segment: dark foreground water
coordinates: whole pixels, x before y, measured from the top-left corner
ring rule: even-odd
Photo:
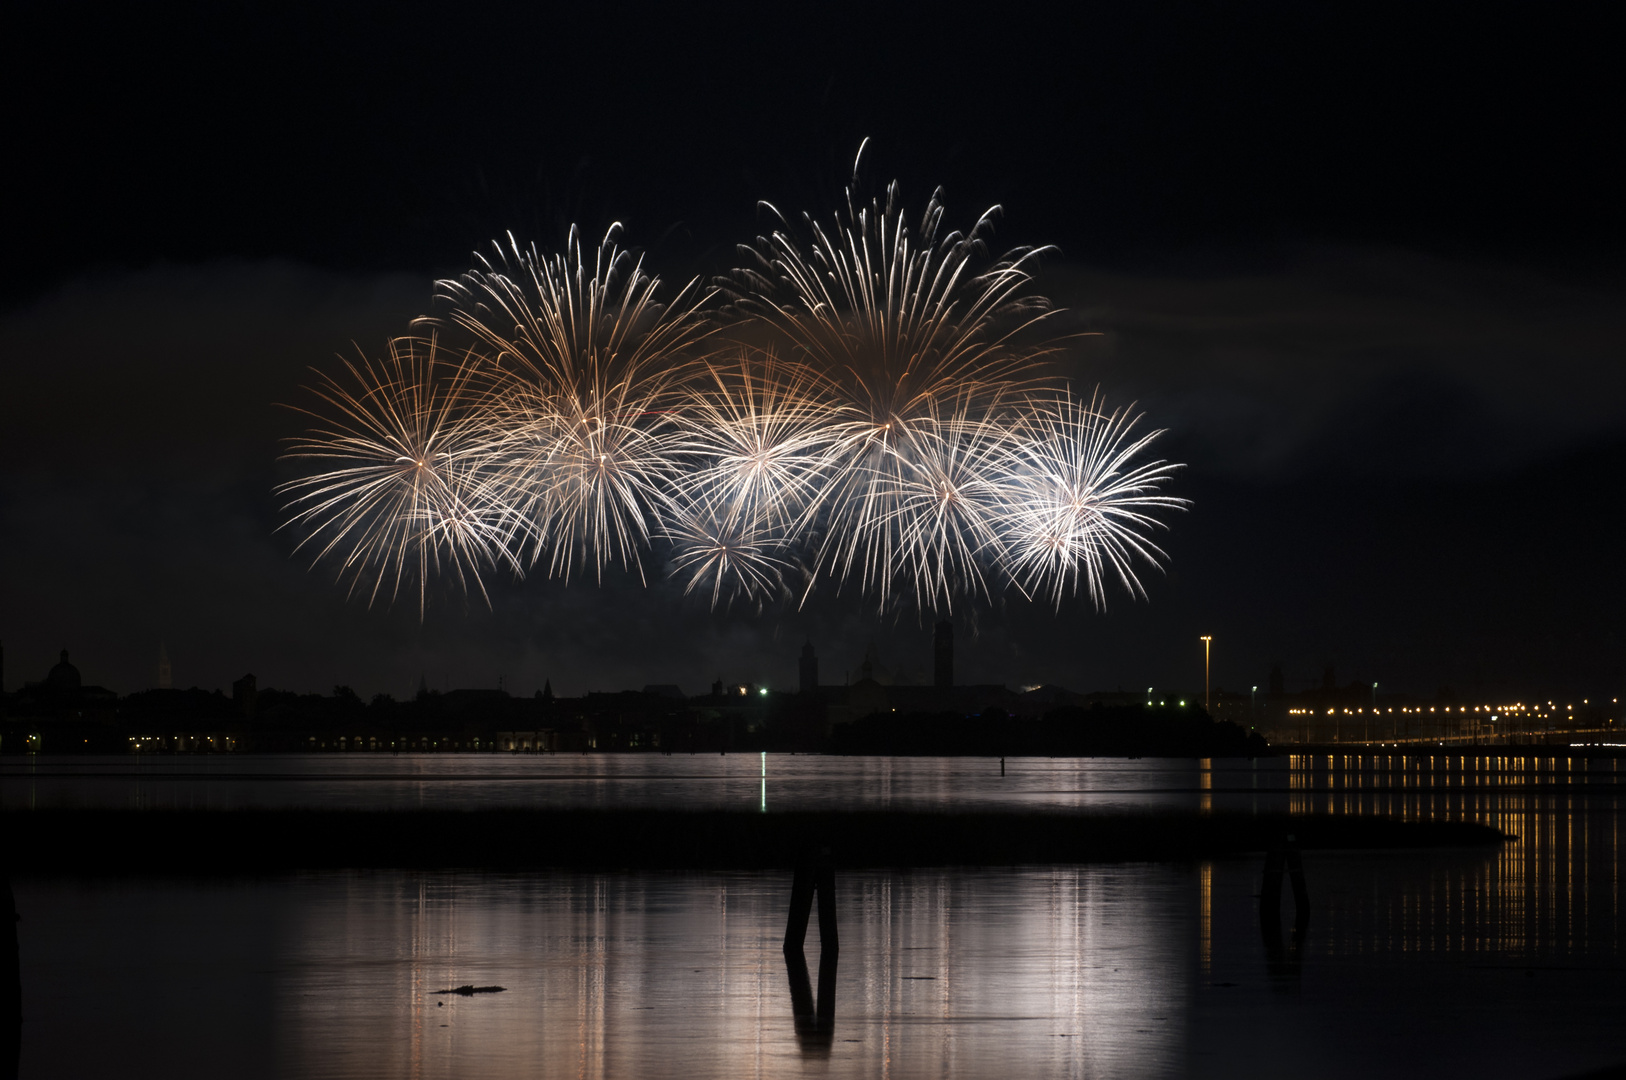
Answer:
[[[1500,850],[1305,855],[1311,914],[1305,939],[1260,930],[1260,861],[839,874],[840,949],[825,1028],[803,1016],[781,948],[789,891],[787,874],[478,874],[369,872],[224,882],[16,880],[25,1010],[21,1077],[687,1077],[1402,1076],[1557,1077],[1626,1063],[1626,955],[1621,947],[1621,777],[1616,762],[1502,757],[1286,759],[1264,762],[1011,760],[1002,779],[996,760],[729,758],[323,758],[4,761],[0,801],[9,815],[31,806],[730,806],[748,812],[837,807],[1263,810],[1484,820],[1512,837]],[[821,977],[817,933],[810,934],[805,1008],[814,1010]],[[506,986],[505,992],[466,997],[433,993],[465,984]]]
[[[1564,908],[1537,913],[1525,883],[1495,855],[1438,852],[1310,858],[1308,869],[1315,915],[1303,947],[1262,939],[1256,911],[1259,866],[1244,860],[1185,866],[1138,865],[842,875],[838,884],[841,943],[829,1030],[797,1029],[789,971],[780,949],[789,889],[782,875],[551,874],[517,878],[446,874],[343,874],[221,885],[20,881],[26,1016],[22,1077],[819,1077],[1554,1076],[1626,1061],[1626,974],[1621,970],[1617,883],[1563,881]],[[432,993],[465,984],[506,986],[506,992],[463,998]],[[818,982],[819,952],[811,939],[808,957]]]

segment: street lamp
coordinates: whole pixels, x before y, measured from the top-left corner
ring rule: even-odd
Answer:
[[[1210,692],[1209,688],[1210,682],[1210,663],[1211,635],[1204,635],[1200,638],[1205,646],[1205,710],[1211,712]]]

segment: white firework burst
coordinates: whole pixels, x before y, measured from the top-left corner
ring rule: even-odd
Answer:
[[[1106,605],[1106,582],[1114,578],[1133,595],[1146,596],[1135,570],[1137,563],[1159,568],[1166,556],[1145,534],[1164,525],[1152,512],[1185,509],[1188,501],[1160,493],[1180,466],[1163,460],[1138,462],[1139,455],[1163,432],[1134,433],[1141,416],[1125,408],[1106,413],[1098,393],[1086,403],[1066,392],[1035,400],[1015,426],[1013,446],[1005,461],[1002,482],[1009,490],[999,526],[1007,570],[1019,589],[1029,597],[1048,596],[1058,608],[1064,596],[1084,590],[1099,609]]]
[[[617,246],[614,226],[588,258],[573,227],[564,254],[550,258],[514,242],[457,279],[439,282],[440,294],[454,305],[448,321],[471,334],[485,353],[489,408],[487,445],[497,496],[524,523],[513,539],[529,564],[545,559],[550,573],[568,577],[573,567],[590,564],[600,580],[608,562],[643,571],[640,554],[650,542],[650,527],[668,494],[676,465],[667,449],[669,394],[683,379],[683,368],[714,330],[699,313],[708,294],[691,282],[667,305],[657,301],[659,279],[642,271],[642,262]]]
[[[813,572],[842,581],[854,577],[886,607],[901,568],[918,600],[981,589],[981,575],[953,581],[946,571],[962,572],[973,564],[958,554],[946,560],[935,556],[985,543],[929,533],[934,524],[945,530],[958,515],[937,512],[959,504],[940,501],[938,510],[910,519],[910,511],[930,505],[909,494],[973,435],[965,453],[978,458],[997,433],[977,428],[1015,389],[1033,386],[1048,346],[1023,344],[1028,332],[1051,312],[1048,302],[1027,292],[1034,262],[1046,249],[1019,249],[990,262],[985,242],[998,208],[985,212],[968,233],[943,231],[944,206],[935,192],[913,229],[900,208],[894,183],[884,198],[862,206],[849,186],[845,210],[829,227],[805,215],[805,238],[796,237],[783,214],[768,206],[781,226],[749,248],[750,265],[736,272],[740,311],[765,325],[796,357],[826,374],[847,414],[837,421],[839,459]]]
[[[309,388],[325,405],[320,411],[300,408],[320,424],[292,442],[284,457],[316,464],[316,472],[279,486],[278,493],[288,497],[289,525],[299,525],[307,534],[295,549],[314,548],[314,563],[338,554],[340,580],[349,580],[349,593],[365,592],[370,605],[386,594],[393,602],[405,584],[415,583],[422,615],[428,579],[435,573],[449,573],[467,590],[471,584],[485,597],[481,569],[503,562],[516,569],[503,545],[507,530],[504,514],[489,498],[486,459],[479,449],[486,430],[470,384],[476,365],[468,356],[448,361],[434,339],[398,338],[390,341],[386,358],[375,361],[363,356],[342,361],[347,379],[316,372],[319,381]]]
[[[712,606],[808,598],[820,585],[852,586],[881,605],[944,611],[1009,589],[1056,604],[1081,591],[1102,608],[1112,581],[1144,597],[1137,571],[1167,558],[1148,536],[1187,501],[1163,493],[1179,466],[1141,459],[1159,433],[1136,434],[1139,415],[1081,399],[1046,378],[1042,363],[1057,345],[1036,335],[1052,308],[1029,289],[1041,248],[988,255],[995,206],[965,232],[947,231],[939,193],[912,220],[901,211],[895,183],[867,204],[855,196],[856,174],[842,209],[826,222],[804,214],[798,226],[769,206],[778,227],[758,238],[732,279],[732,305],[713,315],[706,308],[714,293],[691,281],[663,302],[658,279],[618,243],[619,225],[587,250],[573,227],[562,254],[546,255],[509,238],[463,276],[437,283],[446,314],[420,321],[468,343],[450,359],[435,336],[396,339],[384,361],[353,360],[315,385],[317,426],[287,451],[315,471],[282,487],[290,519],[318,560],[338,558],[340,578],[374,602],[415,582],[422,614],[427,580],[439,572],[484,595],[483,573],[499,564],[519,575],[534,565],[566,580],[588,567],[599,581],[615,563],[645,577],[645,554],[654,549],[688,593],[708,596]]]

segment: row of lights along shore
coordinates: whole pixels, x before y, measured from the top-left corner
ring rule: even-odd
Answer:
[[[1419,715],[1429,713],[1487,714],[1493,722],[1504,717],[1524,719],[1553,719],[1560,707],[1550,699],[1545,706],[1548,712],[1541,712],[1543,705],[1518,702],[1506,705],[1447,706],[1401,706],[1398,711],[1404,715]],[[1365,707],[1329,707],[1324,710],[1317,708],[1294,708],[1288,710],[1288,714],[1298,716],[1329,715],[1366,715]],[[1211,651],[1212,635],[1200,635],[1199,640],[1204,644],[1204,708],[1211,710]],[[1375,705],[1379,682],[1373,682],[1372,687],[1374,702],[1371,713],[1375,715],[1395,714],[1397,707],[1390,707],[1386,710]],[[1561,707],[1565,712],[1573,712],[1575,707],[1572,703]],[[1589,698],[1582,701],[1583,708],[1591,704]],[[1610,703],[1618,704],[1618,698],[1613,698]],[[1253,690],[1256,694],[1259,687],[1253,686]],[[1153,691],[1148,687],[1149,697]]]

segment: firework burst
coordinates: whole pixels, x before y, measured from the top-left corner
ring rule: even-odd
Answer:
[[[1180,466],[1162,460],[1137,463],[1138,456],[1163,432],[1134,433],[1140,417],[1128,408],[1105,412],[1098,393],[1086,403],[1064,392],[1047,400],[1036,400],[1018,423],[1007,451],[1003,482],[1011,496],[1004,504],[999,527],[1009,574],[1026,596],[1048,596],[1058,608],[1065,596],[1083,589],[1099,609],[1105,605],[1107,582],[1114,578],[1133,595],[1146,595],[1135,571],[1137,562],[1156,567],[1167,557],[1145,534],[1163,525],[1152,512],[1185,509],[1188,501],[1160,493]]]
[[[863,522],[849,553],[863,549],[890,552],[890,578],[911,591],[918,608],[951,610],[957,594],[985,600],[991,597],[987,576],[1004,563],[1004,548],[997,526],[1011,495],[1008,486],[1001,483],[999,466],[1011,451],[1007,413],[999,404],[976,401],[967,393],[928,411],[929,422],[917,425],[907,453],[898,454],[882,477],[886,496],[878,501],[886,509]]]
[[[973,551],[986,550],[990,541],[982,508],[991,492],[966,470],[987,460],[1000,434],[988,425],[1010,393],[1035,381],[1046,346],[1021,346],[1021,340],[1052,311],[1047,301],[1027,292],[1035,262],[1046,249],[1022,248],[990,261],[986,241],[999,208],[983,213],[969,232],[944,231],[944,208],[937,192],[912,228],[898,203],[896,184],[866,206],[856,198],[856,173],[843,212],[827,225],[807,216],[800,238],[777,209],[764,204],[781,226],[746,249],[748,265],[736,271],[739,310],[764,325],[800,360],[825,374],[844,406],[836,442],[838,457],[820,543],[812,560],[813,578],[853,579],[886,607],[895,588],[906,587],[921,608],[951,604],[955,593],[987,594]]]
[[[617,225],[588,256],[574,227],[562,256],[547,257],[512,241],[458,279],[438,282],[441,297],[453,306],[448,322],[470,334],[484,352],[482,374],[488,385],[487,444],[495,496],[522,525],[514,539],[531,565],[545,559],[549,572],[568,578],[573,567],[590,564],[599,580],[610,561],[643,573],[639,552],[650,543],[649,523],[661,514],[676,468],[665,448],[669,395],[683,380],[686,361],[714,330],[698,314],[707,294],[691,281],[669,305],[658,302],[659,279],[642,271],[642,262],[617,246]]]
[[[714,293],[691,281],[661,302],[658,279],[617,243],[618,227],[590,250],[572,228],[564,252],[550,257],[510,239],[463,276],[437,283],[447,313],[424,322],[468,341],[453,361],[433,337],[395,340],[385,361],[347,361],[341,378],[319,377],[319,424],[288,453],[316,469],[283,487],[291,520],[317,559],[338,558],[341,578],[374,601],[416,581],[422,613],[426,580],[440,572],[485,595],[482,573],[500,565],[518,574],[536,565],[559,577],[618,564],[644,578],[650,554],[712,607],[807,599],[819,585],[852,586],[886,608],[909,602],[923,612],[991,600],[1006,590],[1056,604],[1082,591],[1100,608],[1112,582],[1144,597],[1137,571],[1166,559],[1148,535],[1186,502],[1162,493],[1179,466],[1141,459],[1158,432],[1136,434],[1138,416],[1046,381],[1042,362],[1055,343],[1028,341],[1052,308],[1029,290],[1040,248],[990,258],[986,242],[997,207],[964,233],[947,231],[938,194],[913,221],[900,210],[895,184],[866,204],[848,187],[844,209],[826,224],[805,216],[800,231],[769,207],[780,227],[758,239],[730,280],[728,306],[709,308]]]
[[[686,593],[708,585],[714,605],[738,597],[759,607],[774,595],[789,595],[785,576],[800,569],[795,553],[828,489],[842,408],[825,379],[805,365],[781,361],[773,354],[741,349],[731,361],[706,362],[678,396],[674,413],[677,434],[670,448],[686,465],[669,502],[665,534],[673,545],[672,571],[686,579]]]
[[[482,445],[486,436],[484,418],[471,401],[470,381],[477,367],[468,356],[447,360],[434,339],[397,338],[389,343],[387,358],[344,360],[345,379],[318,372],[311,392],[327,406],[320,412],[302,408],[323,425],[291,443],[286,456],[316,466],[311,474],[279,486],[292,515],[288,523],[307,532],[296,549],[313,548],[315,562],[339,553],[339,579],[348,581],[350,595],[365,591],[369,605],[385,594],[396,600],[404,584],[416,583],[421,614],[430,575],[448,572],[466,591],[471,585],[485,596],[481,568],[504,562],[517,570],[504,545],[507,529],[503,509],[490,498]]]
[[[933,400],[951,397],[970,387],[1004,384],[1033,376],[1043,349],[1017,347],[1022,333],[1051,313],[1047,300],[1027,293],[1035,261],[1050,249],[1020,248],[988,263],[987,240],[999,207],[984,212],[969,233],[944,232],[941,192],[935,192],[913,229],[898,206],[896,183],[888,186],[885,198],[862,206],[848,187],[845,211],[827,225],[805,215],[805,238],[799,238],[786,217],[770,204],[761,204],[782,226],[743,250],[748,264],[736,271],[741,309],[776,331],[810,362],[829,373],[873,424],[915,416]]]

